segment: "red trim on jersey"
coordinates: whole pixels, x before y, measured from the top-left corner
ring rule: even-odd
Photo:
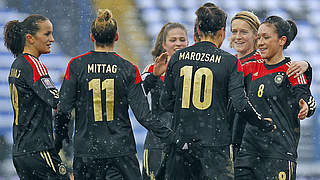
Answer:
[[[25,59],[28,61],[31,66],[33,70],[34,82],[37,82],[40,78],[41,76],[48,75],[48,73],[47,69],[43,63],[41,62],[36,58],[30,55],[24,55]]]
[[[292,86],[294,86],[298,84],[307,84],[307,80],[305,75],[303,74],[302,74],[296,78],[294,78],[294,76],[289,77],[289,81],[291,82]],[[291,61],[285,64],[287,68],[287,70],[290,66],[290,65],[292,62]]]
[[[260,60],[258,61],[254,61],[246,63],[243,65],[244,69],[244,76],[246,76],[251,73],[252,73],[252,81],[267,75],[270,74],[278,72],[282,72],[286,73],[291,63],[292,62],[289,62],[273,69],[269,70],[265,67],[264,61],[260,61]],[[307,84],[306,76],[303,74],[298,77],[299,78],[294,78],[294,76],[291,76],[289,79],[290,83],[291,81],[292,86],[294,86],[298,84]]]
[[[146,67],[143,72],[143,74],[146,73],[153,73],[154,68],[154,64],[150,64],[147,66]]]
[[[154,69],[155,64],[154,66],[154,64],[150,64],[147,66],[146,67],[143,72],[143,74],[146,73],[153,73]],[[161,75],[160,78],[163,82],[164,81],[165,75],[165,73]]]
[[[137,84],[141,82],[142,80],[140,73],[136,65],[133,64],[136,69],[136,75],[135,84]]]
[[[120,55],[115,52],[114,51],[114,55],[118,56],[118,57],[122,58]]]
[[[136,75],[135,84],[137,84],[141,82],[142,80],[140,73],[136,65],[135,66],[132,62],[128,61],[132,64],[132,66],[133,64],[136,69]],[[123,58],[121,56],[114,52],[114,55],[119,56],[117,57]]]
[[[165,76],[165,72],[164,74],[160,76],[160,78],[164,83]]]
[[[258,51],[256,52],[251,56],[243,59],[240,58],[240,60],[242,64],[249,60],[255,59],[256,60],[262,59],[261,55]]]
[[[239,59],[238,61],[238,65],[237,72],[243,72],[243,68],[241,63]]]
[[[92,53],[93,52],[90,52],[83,54],[73,58],[69,61],[67,69],[65,75],[65,79],[68,80],[69,80],[69,68],[72,61],[81,57]]]

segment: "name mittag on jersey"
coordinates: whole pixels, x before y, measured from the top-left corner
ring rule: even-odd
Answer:
[[[52,78],[42,78],[41,81],[46,88],[46,89],[55,88],[55,87],[51,79]]]

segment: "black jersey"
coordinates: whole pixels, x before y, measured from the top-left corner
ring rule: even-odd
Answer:
[[[231,100],[229,104],[228,103],[229,118],[234,119],[233,132],[232,140],[233,144],[237,144],[240,145],[241,143],[246,123],[246,119],[240,118],[237,116],[232,106]],[[259,51],[254,50],[254,51],[243,57],[239,59],[242,65],[244,65],[247,63],[255,61],[260,60],[262,59],[261,55]],[[308,87],[310,87],[312,79],[312,68],[309,63],[308,68],[304,74],[307,79]],[[248,89],[250,89],[250,85],[252,81],[252,73],[248,73],[244,78],[246,92],[248,92]],[[308,101],[309,109],[308,117],[312,115],[313,114],[315,109],[312,105],[315,105],[314,100],[313,98],[312,101]]]
[[[32,152],[48,150],[54,148],[53,141],[52,112],[52,108],[56,108],[58,101],[58,92],[53,83],[44,64],[37,58],[29,54],[20,54],[14,61],[11,67],[9,77],[8,79],[10,88],[11,99],[14,112],[13,131],[13,155],[18,155]]]
[[[233,107],[231,100],[230,100],[228,104],[228,118],[232,119],[233,121],[232,140],[232,145],[233,143],[236,147],[241,145],[242,138],[246,124],[246,119],[240,118],[239,117],[236,113]],[[261,56],[260,52],[259,52],[255,50],[253,51],[247,55],[239,59],[242,65],[246,63],[258,60],[258,59],[262,59]],[[244,80],[245,89],[246,93],[249,88],[251,81],[250,76],[245,76],[244,79]]]
[[[158,116],[161,121],[169,127],[172,119],[172,113],[164,111],[161,109],[159,104],[160,92],[163,85],[164,77],[166,76],[162,75],[160,77],[156,76],[153,75],[154,65],[155,64],[149,64],[145,69],[142,74],[143,82],[143,87],[146,93],[150,98],[151,110],[153,114]],[[165,144],[161,143],[160,139],[153,134],[153,133],[148,131],[146,137],[144,145],[145,150],[146,149],[161,149],[165,146],[163,145]]]
[[[164,137],[168,135],[169,129],[159,124],[161,122],[151,119],[151,112],[145,95],[141,85],[141,77],[137,67],[114,52],[98,52],[92,51],[72,59],[69,63],[60,92],[60,97],[59,112],[68,113],[75,107],[75,124],[74,147],[74,155],[77,157],[86,157],[107,158],[114,157],[136,153],[136,147],[131,124],[128,113],[129,105],[138,121],[145,127]]]
[[[189,138],[200,140],[201,144],[212,146],[229,145],[231,141],[231,129],[229,119],[227,117],[227,105],[229,97],[233,100],[236,109],[243,116],[253,116],[257,119],[250,119],[255,123],[261,127],[266,125],[264,120],[259,119],[253,108],[245,95],[243,81],[243,74],[241,71],[241,65],[238,59],[232,55],[216,47],[213,43],[204,41],[194,44],[194,45],[178,51],[172,56],[167,68],[164,89],[161,94],[160,101],[162,107],[168,111],[174,112],[174,119],[172,123],[174,128],[176,128],[182,139]]]
[[[254,127],[249,124],[246,127],[242,143],[247,145],[243,148],[247,148],[247,152],[258,154],[265,157],[270,157],[290,160],[294,162],[297,158],[297,150],[300,134],[300,121],[297,117],[300,109],[298,100],[303,99],[307,102],[313,98],[308,87],[306,76],[303,74],[296,78],[292,76],[288,79],[286,72],[291,62],[290,58],[287,58],[280,63],[273,65],[268,65],[262,60],[247,63],[243,65],[244,75],[251,74],[252,80],[248,94],[250,100],[258,111],[264,111],[269,112],[267,116],[272,118],[274,122],[277,126],[277,130],[273,133],[261,133]]]

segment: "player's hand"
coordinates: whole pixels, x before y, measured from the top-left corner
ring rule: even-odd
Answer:
[[[295,75],[294,78],[296,78],[300,76],[302,74],[307,70],[309,65],[308,64],[307,62],[303,61],[293,61],[290,66],[286,73],[287,73],[288,77],[290,77],[294,75]]]
[[[54,142],[55,148],[57,151],[58,153],[62,148],[62,146],[64,139],[66,143],[69,143],[70,140],[68,134],[68,124],[71,118],[71,116],[70,114],[66,114],[56,113],[54,117],[55,124],[54,128],[55,132]]]
[[[308,113],[309,109],[309,108],[306,102],[302,99],[301,98],[299,102],[300,110],[298,116],[299,119],[301,120],[305,119]]]
[[[155,76],[159,76],[163,74],[166,70],[167,66],[168,53],[166,52],[163,53],[155,59],[155,63],[153,64],[155,64],[154,68],[153,73]]]
[[[267,132],[271,131],[274,132],[277,128],[278,127],[274,124],[272,119],[270,118],[264,118],[265,121],[268,121],[268,125],[267,126],[269,127],[264,130]]]

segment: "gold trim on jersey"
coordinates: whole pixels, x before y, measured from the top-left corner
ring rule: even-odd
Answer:
[[[51,164],[54,171],[55,173],[56,171],[56,170],[52,161],[51,155],[50,155],[48,151],[47,150],[47,154],[49,158],[50,164]]]
[[[150,174],[148,164],[148,149],[145,149],[144,152],[143,166],[145,167],[147,176],[151,175]]]
[[[52,159],[49,152],[47,151],[42,151],[44,152],[40,152],[41,157],[45,160],[48,165],[48,166],[52,168],[55,173],[56,171],[56,170],[52,161]]]

